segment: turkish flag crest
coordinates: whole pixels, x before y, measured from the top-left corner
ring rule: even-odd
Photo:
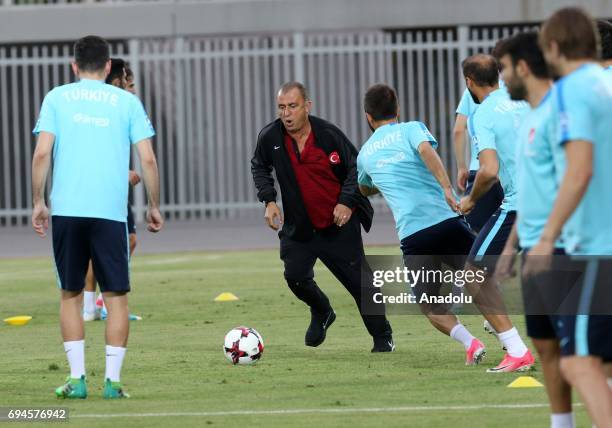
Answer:
[[[340,158],[339,154],[335,151],[329,155],[329,160],[331,164],[335,165],[340,163]]]
[[[531,128],[528,135],[528,142],[529,144],[533,144],[535,137],[536,132],[535,128]]]

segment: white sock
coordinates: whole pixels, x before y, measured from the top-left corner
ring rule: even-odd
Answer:
[[[573,411],[568,413],[555,413],[551,414],[551,428],[575,428],[575,423]]]
[[[498,333],[498,337],[503,346],[505,346],[509,355],[516,358],[521,357],[527,352],[527,348],[520,336],[516,328],[514,326],[513,328],[502,333]]]
[[[96,308],[96,292],[84,291],[84,312],[90,313],[94,313]]]
[[[465,326],[459,323],[453,327],[449,335],[455,340],[463,344],[465,350],[468,350],[474,337],[465,327]]]
[[[85,375],[84,346],[84,340],[77,341],[64,342],[64,347],[70,368],[71,374],[71,378],[81,378],[82,375]]]
[[[109,379],[113,382],[120,382],[120,374],[123,362],[125,355],[127,349],[123,347],[117,347],[106,345],[106,364],[105,379]]]

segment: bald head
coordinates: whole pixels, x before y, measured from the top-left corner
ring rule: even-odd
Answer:
[[[493,56],[485,54],[476,54],[465,59],[462,63],[463,74],[465,78],[469,78],[477,87],[492,87],[497,85],[499,80],[499,66],[497,61]]]

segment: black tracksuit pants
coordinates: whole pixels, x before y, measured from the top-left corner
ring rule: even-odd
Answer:
[[[318,257],[332,273],[344,286],[353,297],[361,314],[362,290],[361,284],[362,268],[366,276],[372,274],[366,263],[361,234],[361,228],[358,218],[354,215],[348,223],[339,229],[329,231],[317,232],[310,240],[305,242],[292,240],[281,233],[280,241],[280,256],[284,263],[284,275],[290,289],[298,298],[306,303],[314,312],[325,313],[331,309],[329,299],[317,285],[315,281],[313,267]],[[370,335],[374,337],[390,336],[392,332],[390,325],[384,315],[362,315],[363,321]],[[367,299],[368,287],[363,287]]]

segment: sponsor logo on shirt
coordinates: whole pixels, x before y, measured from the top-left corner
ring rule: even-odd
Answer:
[[[519,101],[503,100],[495,106],[494,111],[503,114],[513,111],[520,108],[525,108],[527,105],[527,103],[523,101]]]
[[[404,152],[400,152],[388,158],[377,160],[376,167],[378,168],[382,168],[387,165],[394,164],[400,162],[405,159],[406,155]]]
[[[96,127],[108,127],[110,123],[110,119],[101,117],[95,117],[89,116],[85,114],[78,113],[73,116],[73,122],[78,124],[89,125]]]

